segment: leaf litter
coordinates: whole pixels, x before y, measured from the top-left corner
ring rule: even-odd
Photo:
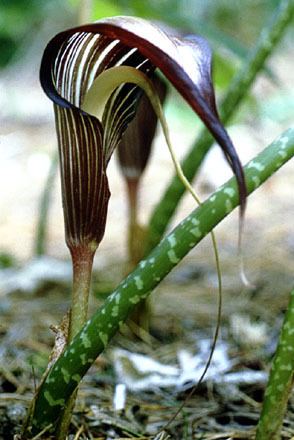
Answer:
[[[205,380],[188,401],[178,417],[165,429],[166,425],[196,381],[212,338],[216,312],[216,278],[212,268],[210,244],[205,241],[152,293],[153,310],[150,336],[142,340],[126,327],[116,336],[107,350],[96,361],[82,383],[69,436],[71,440],[85,439],[208,440],[253,439],[255,426],[259,418],[267,374],[275,348],[290,290],[293,286],[293,201],[292,192],[294,175],[289,164],[250,199],[245,228],[245,264],[257,288],[243,290],[239,283],[235,261],[236,241],[232,240],[231,230],[237,231],[237,218],[234,214],[218,227],[217,233],[220,239],[224,292],[222,327],[216,356]],[[70,290],[67,263],[56,260],[57,267],[61,268],[61,279],[55,273],[50,261],[45,262],[32,278],[34,263],[22,264],[9,270],[12,274],[9,282],[8,272],[1,270],[0,337],[0,439],[8,440],[18,433],[34,391],[45,370],[54,341],[50,326],[58,326],[66,313]],[[32,221],[34,204],[31,198],[38,198],[50,158],[52,125],[47,117],[33,126],[24,121],[14,122],[6,120],[7,130],[18,137],[13,141],[17,147],[9,161],[2,160],[3,179],[10,175],[16,176],[2,201],[3,219],[1,225],[2,249],[13,249],[14,257],[27,260],[35,231]],[[122,184],[116,178],[116,170],[114,165],[111,170],[113,198],[106,242],[102,245],[96,266],[99,270],[95,275],[91,307],[93,311],[122,276],[125,245],[117,246],[117,237],[121,236],[125,223],[116,215],[124,210]],[[248,147],[264,145],[284,128],[270,121],[253,121],[248,117],[245,137],[243,128],[236,124],[232,133],[237,145],[242,138]],[[145,212],[149,210],[154,202],[148,189],[152,181],[160,192],[169,176],[167,161],[161,149],[155,148],[158,161],[146,175],[144,194]],[[67,254],[63,245],[60,201],[54,201],[52,217],[53,227],[49,235],[49,254],[65,258]],[[147,389],[141,388],[135,390],[123,383],[116,366],[120,353],[129,353],[127,367],[136,356],[140,361],[132,365],[131,385],[147,379]],[[282,431],[282,440],[292,439],[294,435],[294,400],[292,395]],[[216,185],[203,171],[201,179],[206,181],[202,188],[202,197]],[[154,369],[143,374],[134,367],[142,364],[142,356]],[[192,208],[190,201],[184,200],[176,221]],[[20,231],[25,246],[16,246],[16,231]],[[150,386],[150,380],[155,374],[160,377],[156,386]],[[29,158],[36,156],[38,166],[30,167]],[[170,380],[170,384],[163,387],[162,378]],[[20,192],[22,197],[21,211],[17,197]],[[267,139],[260,139],[258,133],[266,133]],[[1,135],[1,143],[12,139]],[[8,149],[3,147],[0,153],[5,155]],[[218,174],[219,159],[215,163]]]
[[[178,285],[173,283],[173,277],[169,277],[154,295],[154,314],[151,325],[151,338],[144,342],[132,334],[126,325],[114,339],[103,355],[99,357],[82,383],[69,438],[92,439],[197,439],[254,439],[254,428],[258,420],[271,357],[274,351],[282,317],[283,299],[277,300],[274,308],[260,312],[263,303],[268,296],[267,289],[261,288],[254,302],[247,297],[247,306],[244,297],[241,314],[238,298],[232,299],[233,286],[226,294],[221,337],[218,342],[211,366],[204,381],[196,390],[179,415],[165,431],[161,432],[201,374],[206,361],[211,343],[212,324],[215,311],[214,299],[205,285],[205,277],[196,284],[188,279],[181,291],[181,298],[185,297],[185,305],[179,312],[177,298],[179,294]],[[49,329],[49,325],[57,325],[66,311],[64,283],[44,286],[25,295],[17,289],[2,296],[5,306],[1,307],[0,417],[1,421],[0,438],[8,439],[18,432],[31,396],[45,368],[55,335]],[[289,410],[284,424],[283,439],[291,439],[294,434],[294,399],[289,402]],[[99,280],[95,285],[97,290],[92,298],[92,311],[99,303]],[[103,273],[95,276],[103,279]],[[192,310],[189,317],[186,309]],[[251,336],[257,332],[256,340]],[[30,297],[30,307],[26,307]]]

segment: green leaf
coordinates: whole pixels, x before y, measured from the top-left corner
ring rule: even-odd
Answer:
[[[284,322],[281,331],[277,349],[274,357],[267,387],[266,388],[262,411],[256,434],[256,440],[279,440],[281,437],[281,432],[284,415],[286,411],[287,405],[294,383],[294,289],[290,295],[289,305],[285,315]]]

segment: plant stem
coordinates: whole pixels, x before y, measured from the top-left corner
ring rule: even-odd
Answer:
[[[103,305],[84,326],[57,361],[41,386],[36,401],[32,421],[32,429],[34,434],[51,423],[55,424],[59,413],[66,404],[68,399],[96,358],[104,349],[138,302],[148,296],[159,283],[193,247],[197,244],[225,217],[238,205],[239,199],[235,178],[232,178],[179,224],[151,253],[145,260],[141,261],[137,267],[117,288],[108,298]],[[289,129],[254,159],[244,168],[248,191],[250,194],[294,155],[294,129]]]
[[[272,53],[275,47],[280,40],[287,26],[292,20],[294,12],[294,4],[293,0],[282,0],[275,14],[269,24],[262,31],[259,39],[244,63],[243,67],[233,80],[225,95],[220,107],[220,115],[221,119],[224,124],[233,116],[235,115],[239,105],[247,94],[258,73],[262,70],[267,59]],[[185,188],[176,175],[171,181],[161,199],[155,207],[149,222],[148,233],[146,245],[146,255],[157,245],[163,236],[171,219],[175,212],[179,202],[185,192]],[[182,162],[182,170],[187,179],[191,182],[195,176],[199,169],[214,140],[207,130],[203,129],[195,143]]]
[[[56,440],[65,440],[67,436],[69,429],[74,408],[76,400],[77,392],[77,388],[72,394],[68,400],[65,407],[62,411],[61,416],[58,422],[56,430]]]
[[[56,175],[58,164],[58,152],[56,151],[52,156],[50,166],[47,177],[45,182],[43,191],[41,195],[39,207],[39,216],[37,225],[36,229],[37,229],[35,245],[35,255],[37,256],[44,255],[46,251],[47,231],[47,227],[49,210],[52,192],[54,180]]]
[[[73,283],[72,296],[69,331],[69,342],[71,342],[74,337],[82,327],[87,318],[88,306],[88,302],[91,279],[93,260],[95,252],[87,247],[77,247],[71,250],[73,269]]]
[[[92,0],[80,0],[77,13],[78,13],[78,15],[77,20],[78,24],[82,25],[91,21],[91,19],[93,4]]]
[[[129,266],[129,271],[133,270],[136,265],[141,261],[144,256],[144,243],[146,231],[138,222],[138,201],[139,179],[128,179],[127,184],[129,211],[128,234],[128,249],[130,268]],[[134,323],[138,334],[143,330],[143,334],[149,333],[151,309],[150,301],[147,299],[140,302],[135,308],[129,318],[130,327],[131,329]]]
[[[128,251],[130,264],[132,265],[132,269],[143,257],[143,252],[142,237],[139,237],[141,229],[140,225],[138,223],[138,199],[139,179],[130,180],[130,178],[127,182],[128,202],[129,208],[128,231]]]
[[[281,437],[281,431],[285,412],[287,407],[287,403],[293,386],[294,374],[294,289],[290,296],[290,302],[284,320],[277,349],[274,357],[269,379],[265,394],[261,416],[257,427],[256,440],[279,440]]]
[[[88,306],[88,302],[90,287],[94,252],[87,247],[73,247],[71,251],[73,267],[73,279],[72,298],[70,316],[69,327],[68,344],[72,341],[74,337],[81,329],[87,318]],[[65,440],[68,432],[76,399],[77,391],[77,387],[70,397],[61,413],[57,428],[57,440]]]

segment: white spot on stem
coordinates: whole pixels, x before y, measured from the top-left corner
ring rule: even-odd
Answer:
[[[144,286],[143,282],[141,278],[142,277],[136,276],[134,278],[136,286],[138,290],[142,290]]]
[[[70,375],[66,369],[64,368],[62,368],[61,371],[64,381],[68,384],[70,381]]]
[[[261,182],[259,177],[258,176],[254,176],[253,175],[252,180],[254,184],[254,187],[257,188],[260,184]]]
[[[230,213],[232,211],[233,207],[232,203],[230,199],[226,199],[225,205],[226,211],[226,213]]]
[[[248,164],[247,168],[253,168],[260,172],[261,172],[265,169],[264,165],[258,162],[253,160],[254,161],[252,161]]]
[[[82,342],[84,347],[87,348],[91,347],[92,344],[86,332],[83,332],[81,335]]]
[[[63,399],[54,399],[49,391],[45,391],[44,394],[44,396],[50,406],[63,406],[65,402],[65,400]]]
[[[234,191],[236,190],[230,187],[226,187],[225,189],[224,187],[224,193],[226,194],[231,198],[233,198],[234,197],[236,192]]]
[[[167,239],[170,244],[170,245],[172,248],[176,246],[177,242],[177,241],[173,234],[169,236],[168,235]]]
[[[197,226],[201,223],[200,222],[198,219],[192,218],[191,221],[192,224],[196,226]]]
[[[105,348],[108,342],[108,336],[107,334],[103,332],[99,332],[99,337],[101,341],[104,346]]]
[[[197,238],[201,237],[202,235],[202,233],[200,229],[198,228],[200,227],[197,227],[193,228],[190,230],[191,234],[195,236]]]
[[[116,306],[113,306],[111,314],[112,317],[117,317],[119,312],[119,308],[118,305],[114,305]]]
[[[139,303],[140,299],[141,298],[137,295],[134,295],[136,296],[130,298],[129,300],[132,304],[136,304]]]
[[[170,262],[175,264],[179,262],[180,260],[176,255],[174,251],[175,250],[170,249],[172,250],[169,250],[167,254],[170,261]]]

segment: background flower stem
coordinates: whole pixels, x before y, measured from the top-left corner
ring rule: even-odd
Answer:
[[[40,199],[39,206],[39,215],[37,224],[36,228],[35,247],[34,252],[36,256],[40,256],[46,254],[46,250],[48,227],[48,221],[49,211],[52,193],[54,188],[54,181],[57,173],[58,163],[58,150],[55,150],[51,158],[51,161],[48,173]]]

